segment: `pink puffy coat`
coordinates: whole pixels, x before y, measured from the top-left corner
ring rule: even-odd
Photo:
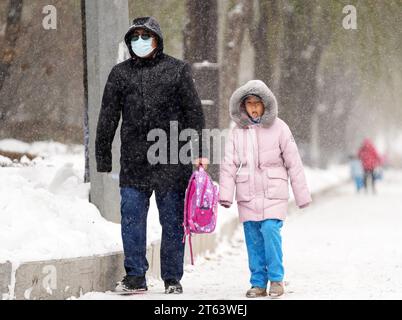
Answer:
[[[238,207],[241,222],[250,221],[259,221],[267,219],[274,219],[285,220],[288,208],[289,190],[288,178],[289,176],[295,199],[298,207],[306,207],[312,200],[306,180],[302,162],[295,141],[289,128],[285,122],[277,117],[278,111],[276,98],[267,86],[262,81],[252,80],[235,91],[230,100],[230,113],[232,120],[236,123],[236,127],[231,130],[226,140],[225,153],[220,169],[220,202],[233,203],[234,192]],[[244,109],[240,106],[243,98],[250,94],[258,95],[263,101],[266,110],[259,125],[252,125]]]

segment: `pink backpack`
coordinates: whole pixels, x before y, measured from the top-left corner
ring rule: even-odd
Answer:
[[[216,226],[219,195],[218,187],[214,185],[212,180],[208,174],[201,165],[198,170],[195,171],[190,178],[185,197],[184,214],[184,220],[183,224],[184,228],[184,233],[183,244],[185,241],[187,235],[189,237],[189,241],[191,260],[192,266],[194,263],[191,239],[192,233],[200,234],[205,233],[210,233],[214,231]]]

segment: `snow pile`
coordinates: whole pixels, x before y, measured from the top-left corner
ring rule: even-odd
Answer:
[[[312,168],[306,167],[305,170],[306,178],[311,192],[314,193],[319,192],[327,188],[335,186],[340,184],[344,182],[349,179],[350,175],[350,168],[346,165],[336,165],[330,167],[327,169]]]
[[[38,156],[47,157],[53,157],[58,155],[75,154],[83,152],[85,146],[79,145],[66,145],[61,143],[50,141],[43,141],[31,143],[26,143],[18,140],[12,139],[5,139],[0,141],[0,150],[14,152],[23,153],[27,153]]]
[[[7,167],[12,166],[13,162],[12,160],[6,157],[0,155],[0,167]]]
[[[120,225],[109,222],[102,218],[97,208],[88,201],[89,185],[83,182],[84,168],[84,146],[68,146],[53,142],[40,142],[28,144],[14,140],[2,140],[0,144],[0,149],[8,151],[34,154],[43,157],[34,159],[29,166],[6,167],[0,169],[0,263],[7,261],[15,263],[48,259],[56,259],[78,257],[120,251],[122,248],[120,232]],[[0,158],[0,162],[8,161]],[[29,162],[28,158],[21,161]]]

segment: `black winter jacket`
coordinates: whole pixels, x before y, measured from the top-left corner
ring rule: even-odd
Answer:
[[[119,122],[122,116],[121,137],[121,156],[120,187],[133,187],[143,190],[155,189],[184,191],[192,171],[192,164],[170,163],[170,144],[167,150],[168,164],[150,164],[147,158],[148,148],[156,142],[147,140],[147,136],[150,130],[160,128],[166,132],[168,142],[170,141],[169,130],[171,121],[178,121],[179,135],[182,129],[190,128],[195,129],[200,137],[205,123],[201,102],[195,88],[190,65],[163,53],[163,38],[158,23],[152,18],[136,19],[126,35],[125,39],[132,58],[114,66],[110,73],[105,87],[98,121],[95,148],[95,152],[98,172],[110,172],[112,168],[112,158],[111,147]],[[131,49],[130,36],[135,29],[141,27],[151,31],[158,36],[158,45],[153,58],[145,59],[138,58]],[[199,156],[208,157],[207,151],[200,138],[199,147]],[[179,142],[178,154],[181,147],[189,141]]]

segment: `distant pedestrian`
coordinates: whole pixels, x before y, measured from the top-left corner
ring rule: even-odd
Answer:
[[[349,156],[350,171],[351,177],[355,184],[356,190],[358,193],[364,186],[364,169],[362,164],[360,160],[357,156],[353,154]]]
[[[370,176],[372,187],[372,193],[376,193],[375,183],[376,181],[375,175],[375,171],[381,164],[381,158],[376,149],[374,145],[370,139],[366,138],[363,142],[358,152],[358,156],[362,163],[364,170],[364,187],[366,192],[368,192],[368,180]]]

